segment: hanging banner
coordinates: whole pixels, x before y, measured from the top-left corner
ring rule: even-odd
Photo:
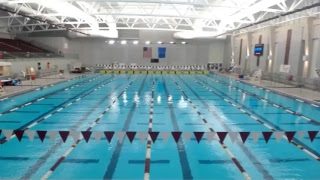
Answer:
[[[158,50],[158,58],[166,58],[166,47],[159,47]]]

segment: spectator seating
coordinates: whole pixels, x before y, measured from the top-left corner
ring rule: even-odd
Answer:
[[[21,40],[9,39],[1,39],[0,37],[0,51],[12,53],[22,53],[26,52],[35,53],[50,53],[50,52],[46,50],[35,46],[27,42]]]

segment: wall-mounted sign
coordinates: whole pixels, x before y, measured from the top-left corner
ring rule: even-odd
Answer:
[[[257,56],[263,56],[264,46],[264,44],[256,44],[254,50],[254,55]]]

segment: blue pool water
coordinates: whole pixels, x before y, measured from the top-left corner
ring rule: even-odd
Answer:
[[[320,131],[320,108],[256,87],[215,75],[175,75],[137,74],[107,75],[93,74],[0,101],[0,129],[5,130],[28,129],[38,131],[87,131],[89,127],[91,132],[110,131],[121,132],[130,131],[145,132],[149,131],[150,113],[152,108],[152,132],[219,132]],[[267,144],[260,134],[260,138],[255,143],[251,135],[245,143],[238,141],[232,142],[228,135],[223,144],[216,140],[208,141],[205,134],[199,144],[193,134],[188,142],[183,134],[177,144],[171,136],[165,142],[161,133],[156,142],[151,144],[150,171],[150,179],[320,179],[320,140],[319,136],[311,143],[306,133],[300,139],[296,134],[291,144],[283,137],[279,143],[273,135]],[[64,144],[60,137],[52,141],[47,134],[42,143],[36,135],[31,143],[25,133],[20,143],[14,136],[10,141],[5,141],[5,136],[3,132],[0,136],[0,179],[39,179],[44,177],[50,179],[143,179],[145,175],[145,166],[147,141],[141,141],[137,135],[131,144],[126,136],[121,144],[118,140],[117,133],[109,144],[104,136],[97,142],[93,136],[87,144],[83,139],[75,147],[71,148],[75,141],[70,135]],[[63,155],[67,156],[59,162]],[[53,166],[55,171],[50,172]],[[151,108],[152,98],[154,103]]]

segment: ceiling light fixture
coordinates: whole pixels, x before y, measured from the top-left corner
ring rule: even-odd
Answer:
[[[150,41],[146,41],[145,44],[150,44],[151,42]]]
[[[139,41],[133,41],[133,45],[134,43],[135,45],[139,43]]]
[[[162,42],[160,41],[158,41],[158,44],[162,44]]]
[[[183,42],[180,43],[185,44],[187,43],[183,41]]]
[[[122,40],[121,43],[123,45],[127,43],[127,41],[126,40]]]
[[[110,44],[114,44],[116,42],[114,40],[110,40],[109,43]]]

